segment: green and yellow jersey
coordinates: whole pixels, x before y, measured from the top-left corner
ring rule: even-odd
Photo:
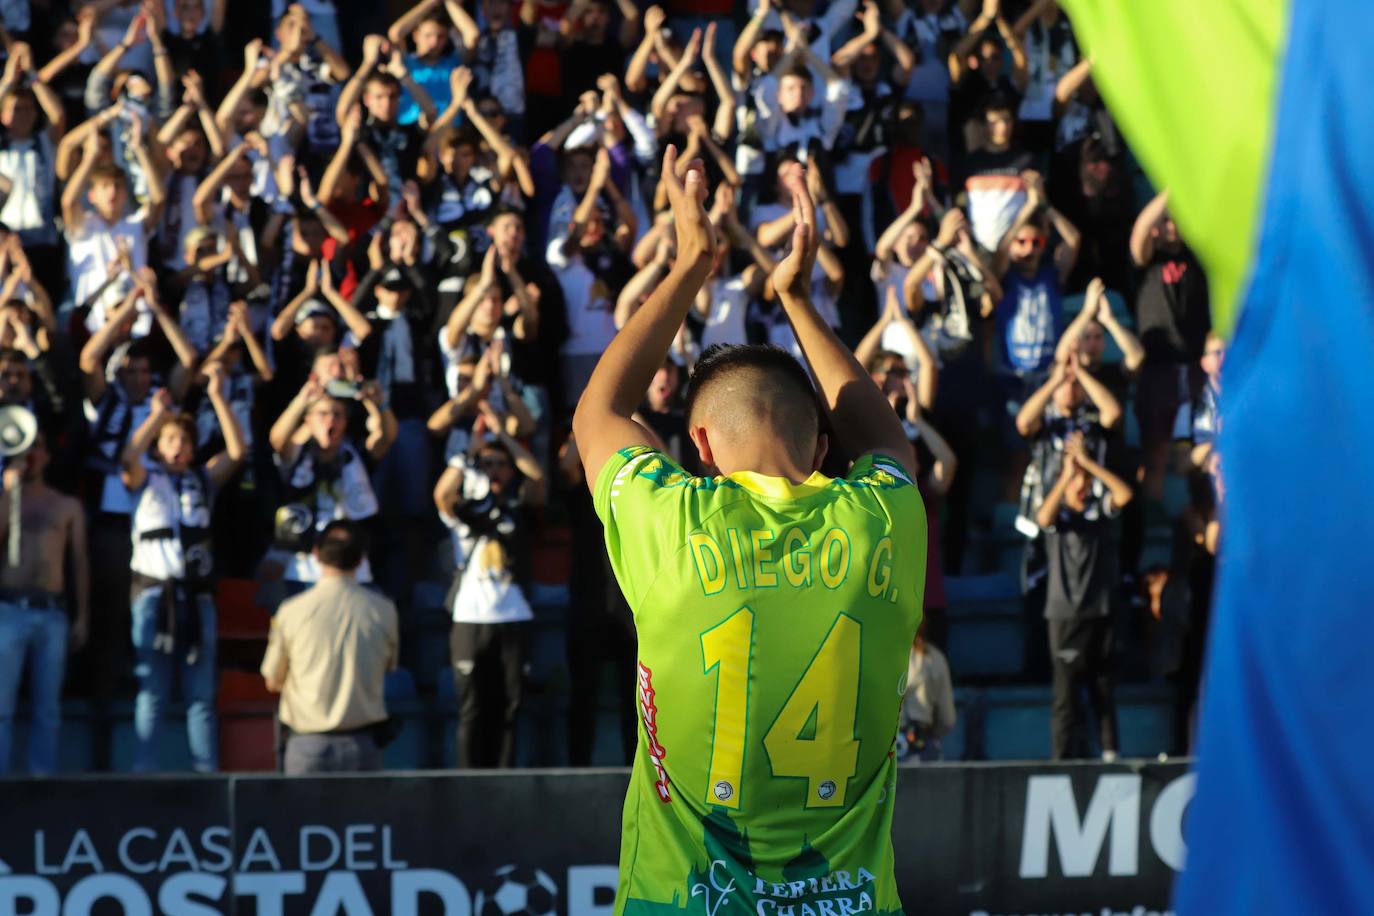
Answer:
[[[717,478],[692,478],[662,452],[636,446],[614,454],[598,476],[595,499],[614,571],[635,615],[639,641],[638,704],[642,725],[623,820],[616,915],[690,910],[708,916],[845,916],[861,912],[900,913],[891,843],[895,766],[893,750],[910,649],[922,613],[927,525],[919,493],[896,462],[878,455],[861,458],[843,480],[815,474],[801,484],[745,472]]]

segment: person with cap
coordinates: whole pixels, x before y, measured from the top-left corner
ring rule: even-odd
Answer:
[[[422,558],[426,556],[423,536],[432,513],[427,487],[430,480],[430,443],[425,421],[437,403],[440,386],[436,349],[432,343],[436,309],[435,286],[421,257],[422,241],[418,225],[408,217],[396,216],[384,221],[377,237],[385,242],[383,262],[364,276],[353,295],[353,306],[368,319],[373,332],[357,346],[363,376],[376,379],[395,417],[397,433],[389,453],[376,467],[373,483],[382,506],[386,529],[396,533],[375,556],[381,581],[391,594],[408,594],[408,582],[423,576]]]
[[[338,292],[333,271],[326,261],[311,262],[301,290],[277,315],[271,326],[277,382],[268,406],[269,416],[278,416],[310,375],[316,353],[337,350],[343,342],[345,328],[357,342],[365,341],[372,332],[371,323],[350,301]]]
[[[385,675],[398,665],[399,628],[394,602],[359,584],[357,572],[366,562],[367,537],[363,527],[354,521],[334,520],[322,529],[311,553],[321,574],[315,586],[283,603],[273,621],[261,671],[269,690],[280,693],[279,719],[287,732],[284,769],[288,775],[382,769],[382,754],[377,738],[389,722],[384,696]]]
[[[358,342],[364,340],[371,332],[371,323],[335,288],[332,271],[326,261],[314,261],[309,265],[304,286],[277,316],[272,325],[271,336],[280,346],[293,334],[309,350],[336,345],[340,342],[340,318]]]
[[[132,633],[139,687],[133,716],[137,743],[134,769],[145,772],[157,769],[158,734],[174,675],[180,675],[192,764],[199,773],[217,770],[216,716],[216,609],[214,601],[215,559],[210,536],[215,494],[232,478],[247,455],[242,429],[224,393],[224,364],[215,361],[206,367],[207,391],[224,440],[224,448],[202,463],[195,460],[198,432],[193,414],[173,410],[171,394],[163,389],[152,396],[149,413],[121,454],[121,480],[135,501],[131,527]]]

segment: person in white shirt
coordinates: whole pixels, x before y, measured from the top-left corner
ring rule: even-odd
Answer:
[[[101,695],[114,690],[128,672],[130,643],[123,636],[130,627],[131,521],[133,502],[120,477],[120,457],[132,431],[142,426],[151,409],[150,397],[155,385],[149,342],[131,339],[141,308],[148,308],[149,324],[155,317],[178,356],[166,385],[178,400],[186,389],[195,353],[174,319],[155,299],[155,276],[146,268],[138,277],[138,281],[83,348],[78,361],[84,388],[83,412],[90,428],[83,458],[87,473],[85,491],[90,515],[91,599],[93,618],[100,632],[120,637],[92,640],[94,683]]]
[[[699,352],[715,344],[748,344],[746,319],[750,305],[764,297],[768,280],[776,266],[776,260],[741,224],[735,204],[736,193],[729,185],[720,185],[711,214],[712,220],[724,230],[720,235],[716,260],[710,280],[699,296],[694,311],[700,315],[703,325],[699,340]],[[731,275],[728,270],[731,245],[748,253],[751,261],[739,273]]]
[[[940,740],[953,730],[957,720],[952,681],[947,660],[938,648],[924,639],[922,632],[918,631],[910,656],[901,716],[903,728],[898,740],[899,759],[905,762],[939,761],[945,757]]]
[[[42,284],[49,289],[61,292],[61,256],[55,219],[56,213],[55,159],[57,146],[65,131],[66,115],[60,98],[34,71],[31,51],[23,43],[14,43],[0,83],[0,174],[6,193],[0,206],[0,222],[18,234]],[[47,122],[45,127],[39,120],[40,110]]]
[[[218,767],[215,703],[217,680],[213,553],[209,534],[215,494],[236,473],[247,453],[242,431],[231,407],[223,395],[224,365],[215,362],[207,368],[208,394],[224,437],[225,447],[202,465],[193,461],[197,439],[194,415],[174,412],[170,393],[163,389],[152,398],[150,411],[122,454],[122,482],[137,501],[133,512],[131,573],[136,594],[132,601],[132,634],[140,686],[135,705],[136,769],[146,772],[156,769],[162,713],[170,700],[173,677],[178,675],[187,709],[187,732],[194,769],[210,773]]]
[[[148,239],[160,218],[165,193],[160,182],[150,182],[147,204],[131,214],[125,213],[128,191],[126,174],[114,164],[97,164],[100,131],[92,130],[86,135],[81,161],[63,193],[61,202],[68,243],[69,277],[77,305],[92,304],[85,323],[92,334],[105,324],[106,310],[119,303],[123,290],[111,281],[124,272],[136,271],[147,264]],[[133,131],[135,153],[147,174],[155,174],[146,140],[137,126]]]
[[[297,594],[321,577],[318,561],[312,550],[318,536],[330,522],[340,518],[363,522],[377,515],[379,508],[364,454],[375,464],[385,456],[397,434],[397,423],[388,406],[384,406],[381,386],[374,380],[360,384],[323,383],[311,377],[268,432],[282,479],[285,496],[276,514],[274,564],[280,563],[288,595]],[[361,404],[368,415],[368,440],[361,450],[348,439],[348,416],[345,399],[348,393]],[[357,572],[359,582],[371,582],[371,568],[365,560]]]
[[[836,39],[853,19],[858,0],[831,0],[826,6],[824,13],[817,15],[818,0],[782,0],[781,4],[773,0],[759,0],[753,14],[761,19],[765,29],[787,29],[790,22],[801,30],[818,55],[827,59],[837,43]]]
[[[561,348],[565,403],[569,408],[575,405],[600,356],[616,331],[613,312],[615,303],[608,285],[587,263],[587,256],[607,241],[624,252],[632,245],[636,232],[633,212],[610,178],[611,160],[608,152],[603,147],[597,151],[590,181],[564,232],[553,224],[546,255],[547,263],[557,277],[566,302],[569,336]],[[612,215],[604,209],[603,194],[615,209],[614,225],[611,229]]]
[[[816,152],[832,149],[843,125],[849,102],[850,83],[830,66],[828,42],[814,48],[808,25],[785,12],[780,19],[786,37],[785,52],[770,72],[770,79],[760,80],[754,100],[758,110],[757,126],[764,150],[771,153],[781,150],[792,151],[805,162]],[[824,84],[822,103],[815,106],[816,85],[818,81]]]
[[[434,489],[434,500],[443,521],[453,531],[457,568],[449,599],[454,623],[451,638],[451,653],[460,704],[457,731],[458,764],[461,768],[514,766],[517,716],[521,705],[525,660],[525,626],[533,617],[524,590],[529,581],[532,523],[529,511],[545,502],[544,472],[534,457],[505,431],[505,419],[483,401],[482,414],[468,454],[454,458]]]
[[[160,243],[158,259],[163,266],[179,270],[186,266],[183,249],[186,236],[199,223],[195,201],[199,187],[208,174],[212,163],[224,155],[222,137],[204,98],[200,78],[193,73],[183,79],[186,86],[185,102],[159,130],[158,140],[165,145],[165,155],[172,170],[157,182],[165,188],[166,201],[157,237]]]
[[[131,431],[143,423],[150,408],[149,397],[155,383],[147,344],[132,339],[139,320],[138,306],[146,306],[170,343],[177,359],[167,385],[176,399],[184,395],[189,379],[189,370],[197,358],[195,348],[181,331],[178,321],[163,307],[155,292],[156,277],[149,268],[141,269],[135,285],[81,350],[78,363],[82,373],[85,397],[84,410],[91,427],[87,467],[98,475],[91,488],[99,494],[93,507],[98,513],[96,531],[101,517],[122,517],[127,538],[127,519],[134,506],[119,479],[118,462]]]

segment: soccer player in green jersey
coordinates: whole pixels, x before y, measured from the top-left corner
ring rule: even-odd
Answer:
[[[631,418],[712,267],[716,233],[704,210],[704,171],[695,160],[678,179],[676,150],[669,146],[662,164],[677,238],[677,259],[669,275],[607,347],[578,405],[573,426],[616,576],[633,609],[639,642],[638,697],[642,725],[624,813],[616,915],[687,911],[705,916],[847,916],[861,912],[900,913],[891,843],[895,766],[893,751],[910,647],[921,616],[927,521],[911,472],[913,456],[897,417],[877,387],[812,306],[808,296],[818,243],[814,206],[803,180],[792,183],[796,227],[790,251],[772,278],[814,378],[786,352],[770,347],[715,347],[704,353],[688,385],[688,433],[713,477],[693,477],[651,445],[656,439]],[[855,457],[847,477],[831,479],[818,472],[831,442],[821,431],[822,414],[838,448]]]

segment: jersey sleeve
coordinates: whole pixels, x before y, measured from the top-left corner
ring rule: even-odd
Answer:
[[[687,497],[690,475],[668,456],[660,451],[641,445],[618,450],[606,463],[599,474],[594,496],[595,509],[603,524],[607,551],[615,575],[630,606],[634,608],[668,558],[683,546],[683,503]]]
[[[896,459],[879,453],[868,453],[855,461],[846,479],[850,486],[863,493],[876,505],[876,510],[886,515],[894,535],[906,537],[918,537],[921,553],[924,558],[927,531],[923,501],[919,489]]]
[[[869,452],[856,459],[845,479],[851,483],[886,489],[896,489],[905,486],[915,491],[916,487],[900,463],[895,458],[876,452]]]

